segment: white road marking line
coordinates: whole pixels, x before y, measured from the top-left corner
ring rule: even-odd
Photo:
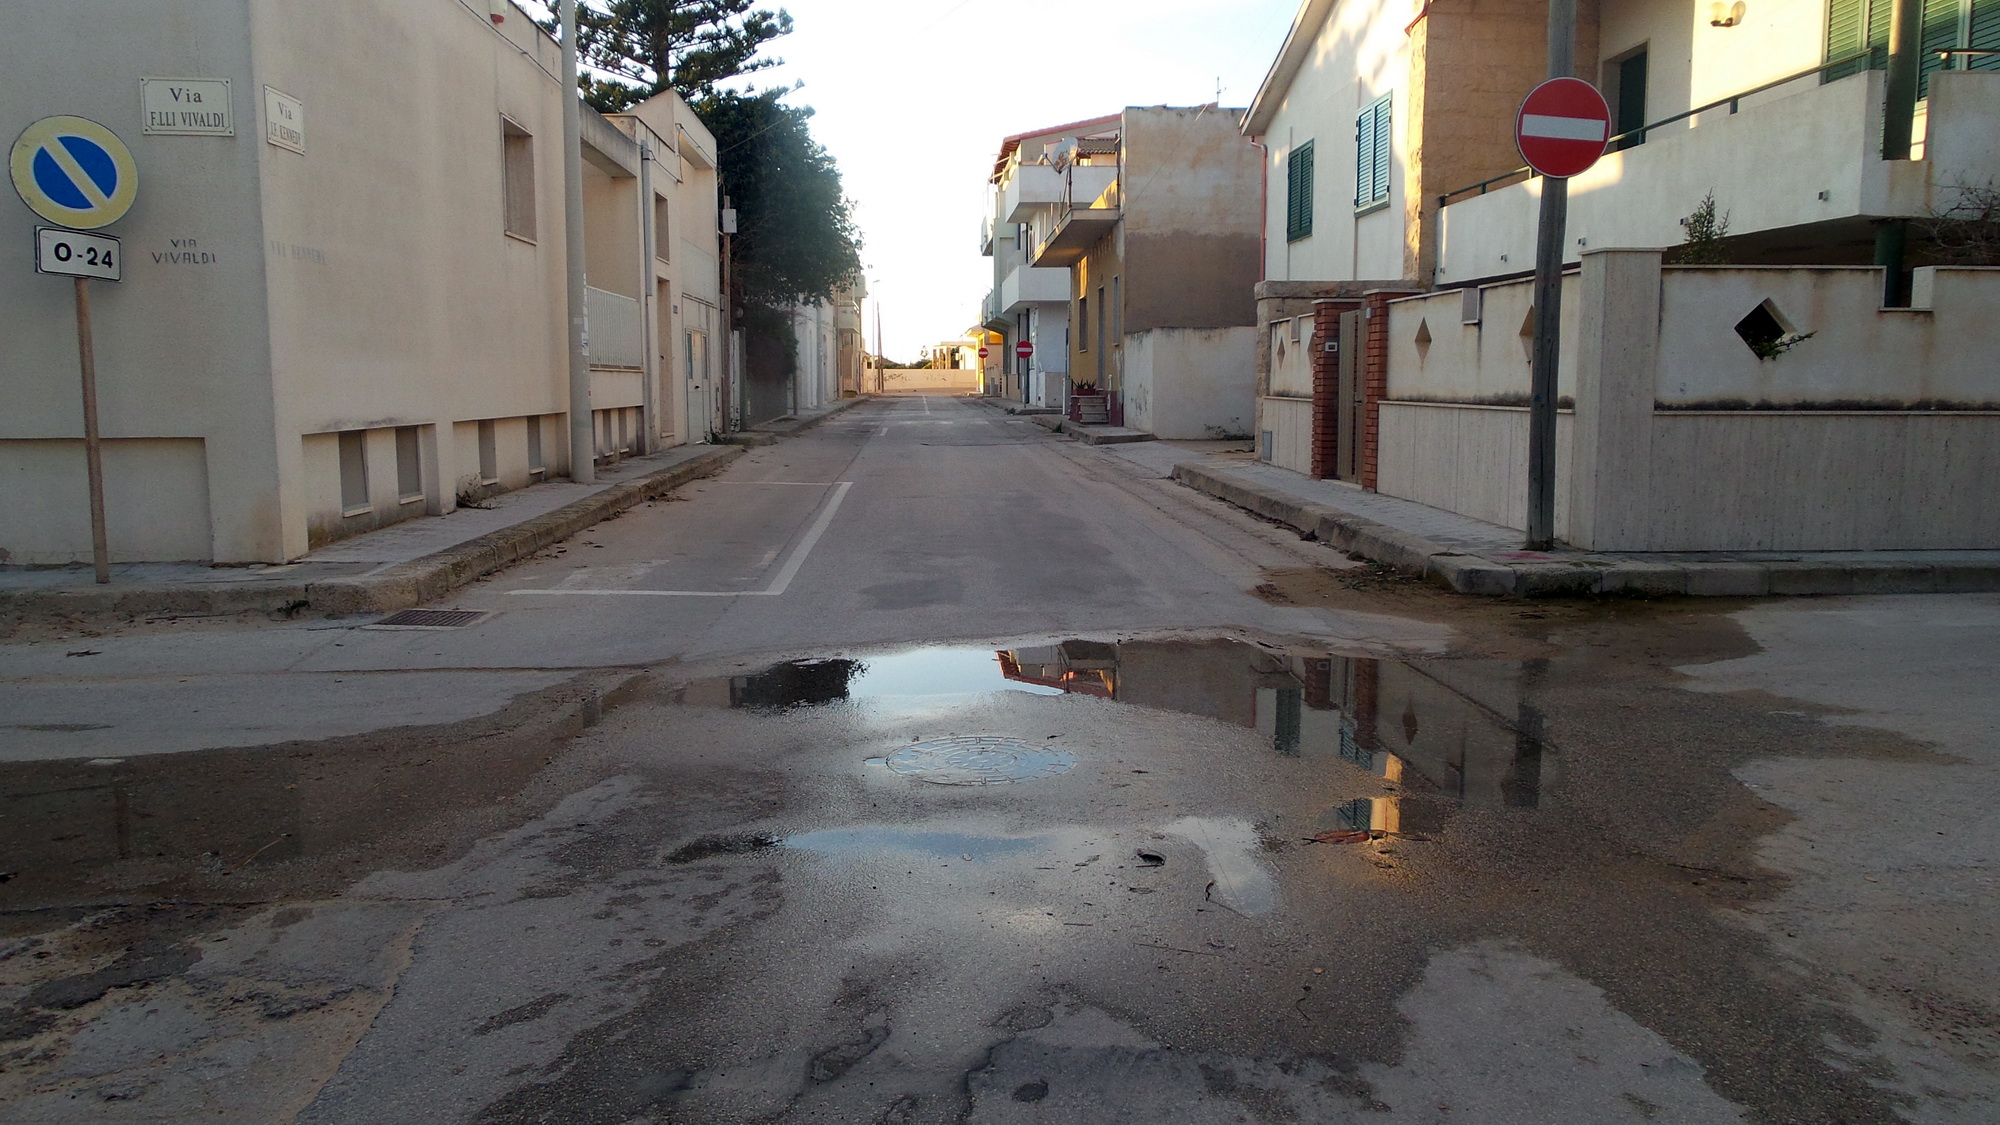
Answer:
[[[931,414],[931,406],[929,400],[929,396],[921,396],[921,400],[923,401],[926,415]]]
[[[703,483],[749,485],[772,485],[797,486],[829,488],[841,482],[766,481],[730,480],[710,480]]]
[[[826,531],[853,482],[841,482],[836,487],[831,497],[816,520],[776,578],[767,593],[775,596],[783,594],[804,563],[806,557]]]
[[[509,596],[681,597],[715,597],[778,596],[784,594],[804,563],[808,555],[826,531],[853,482],[834,482],[832,494],[821,509],[817,517],[768,588],[754,591],[681,591],[626,589],[528,589],[508,591]]]
[[[1530,114],[1524,114],[1521,118],[1521,136],[1595,142],[1606,140],[1608,122],[1597,118],[1583,118]]]

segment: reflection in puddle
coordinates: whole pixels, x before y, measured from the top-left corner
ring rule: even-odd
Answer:
[[[933,647],[857,660],[846,658],[790,661],[753,674],[719,678],[691,684],[682,689],[681,701],[690,705],[771,710],[895,699],[929,699],[1013,691],[1042,695],[1062,695],[1062,687],[1021,682],[1009,676],[992,649]]]
[[[1545,662],[1438,661],[1415,663],[1345,656],[1289,654],[1233,640],[1106,642],[1068,639],[1056,644],[1003,650],[933,647],[882,656],[789,662],[758,673],[689,685],[681,699],[690,704],[767,709],[896,700],[932,701],[1004,691],[1088,696],[1140,707],[1198,715],[1256,730],[1284,757],[1334,757],[1380,777],[1402,796],[1433,796],[1486,807],[1538,806],[1551,766],[1541,738],[1542,720],[1534,705]],[[1328,825],[1389,831],[1413,814],[1391,797],[1359,802],[1335,811]]]
[[[877,825],[824,830],[797,834],[784,838],[781,843],[789,848],[831,855],[850,855],[858,853],[900,852],[977,861],[1038,849],[1047,845],[1047,838],[1038,836],[1020,837],[985,836]]]
[[[1269,913],[1276,904],[1276,887],[1269,870],[1255,856],[1262,843],[1249,821],[1232,818],[1184,817],[1162,827],[1163,833],[1183,837],[1201,849],[1205,857],[1211,882],[1207,892],[1208,899],[1247,917]]]

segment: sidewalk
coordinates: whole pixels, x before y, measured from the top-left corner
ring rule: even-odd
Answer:
[[[1247,453],[1217,453],[1206,443],[1159,443],[1117,446],[1104,452],[1287,526],[1331,546],[1462,593],[1493,596],[1665,595],[1746,596],[2000,591],[2000,551],[1936,551],[1605,553],[1560,549],[1544,552],[1523,551],[1521,532],[1409,501],[1383,496],[1343,482],[1313,479],[1251,459]]]
[[[682,446],[598,468],[594,484],[557,480],[493,496],[476,507],[408,521],[332,543],[284,565],[216,566],[203,563],[113,564],[111,584],[97,585],[87,564],[44,568],[0,566],[0,624],[27,619],[69,619],[223,615],[252,612],[337,615],[387,612],[422,604],[522,560],[625,509],[663,495],[688,482],[718,472],[746,450],[806,429],[867,399],[847,399],[816,412],[755,429],[744,443]]]

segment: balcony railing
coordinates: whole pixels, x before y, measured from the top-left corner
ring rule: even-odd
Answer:
[[[1687,110],[1611,137],[1606,144],[1606,152],[1617,151],[1645,143],[1648,133],[1726,106],[1731,115],[1738,113],[1743,100],[1804,79],[1818,76],[1874,57],[1875,52],[1862,50],[1704,105]],[[1532,178],[1537,174],[1531,168],[1521,167],[1439,196],[1439,206],[1443,207],[1463,198],[1479,195]],[[1968,52],[1940,52],[1944,54],[1956,54]]]
[[[636,299],[587,286],[585,307],[590,363],[595,366],[639,368],[643,366],[640,304]]]

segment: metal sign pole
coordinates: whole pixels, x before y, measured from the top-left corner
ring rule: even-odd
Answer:
[[[77,327],[80,360],[84,432],[95,579],[98,584],[109,584],[110,574],[104,488],[88,283],[87,278],[74,277]]]
[[[1533,299],[1534,318],[1529,419],[1528,499],[1526,549],[1547,551],[1554,543],[1556,412],[1560,335],[1562,267],[1567,213],[1567,178],[1543,176]],[[1548,72],[1550,78],[1569,77],[1574,69],[1574,50],[1577,15],[1576,0],[1550,0],[1548,32]]]

